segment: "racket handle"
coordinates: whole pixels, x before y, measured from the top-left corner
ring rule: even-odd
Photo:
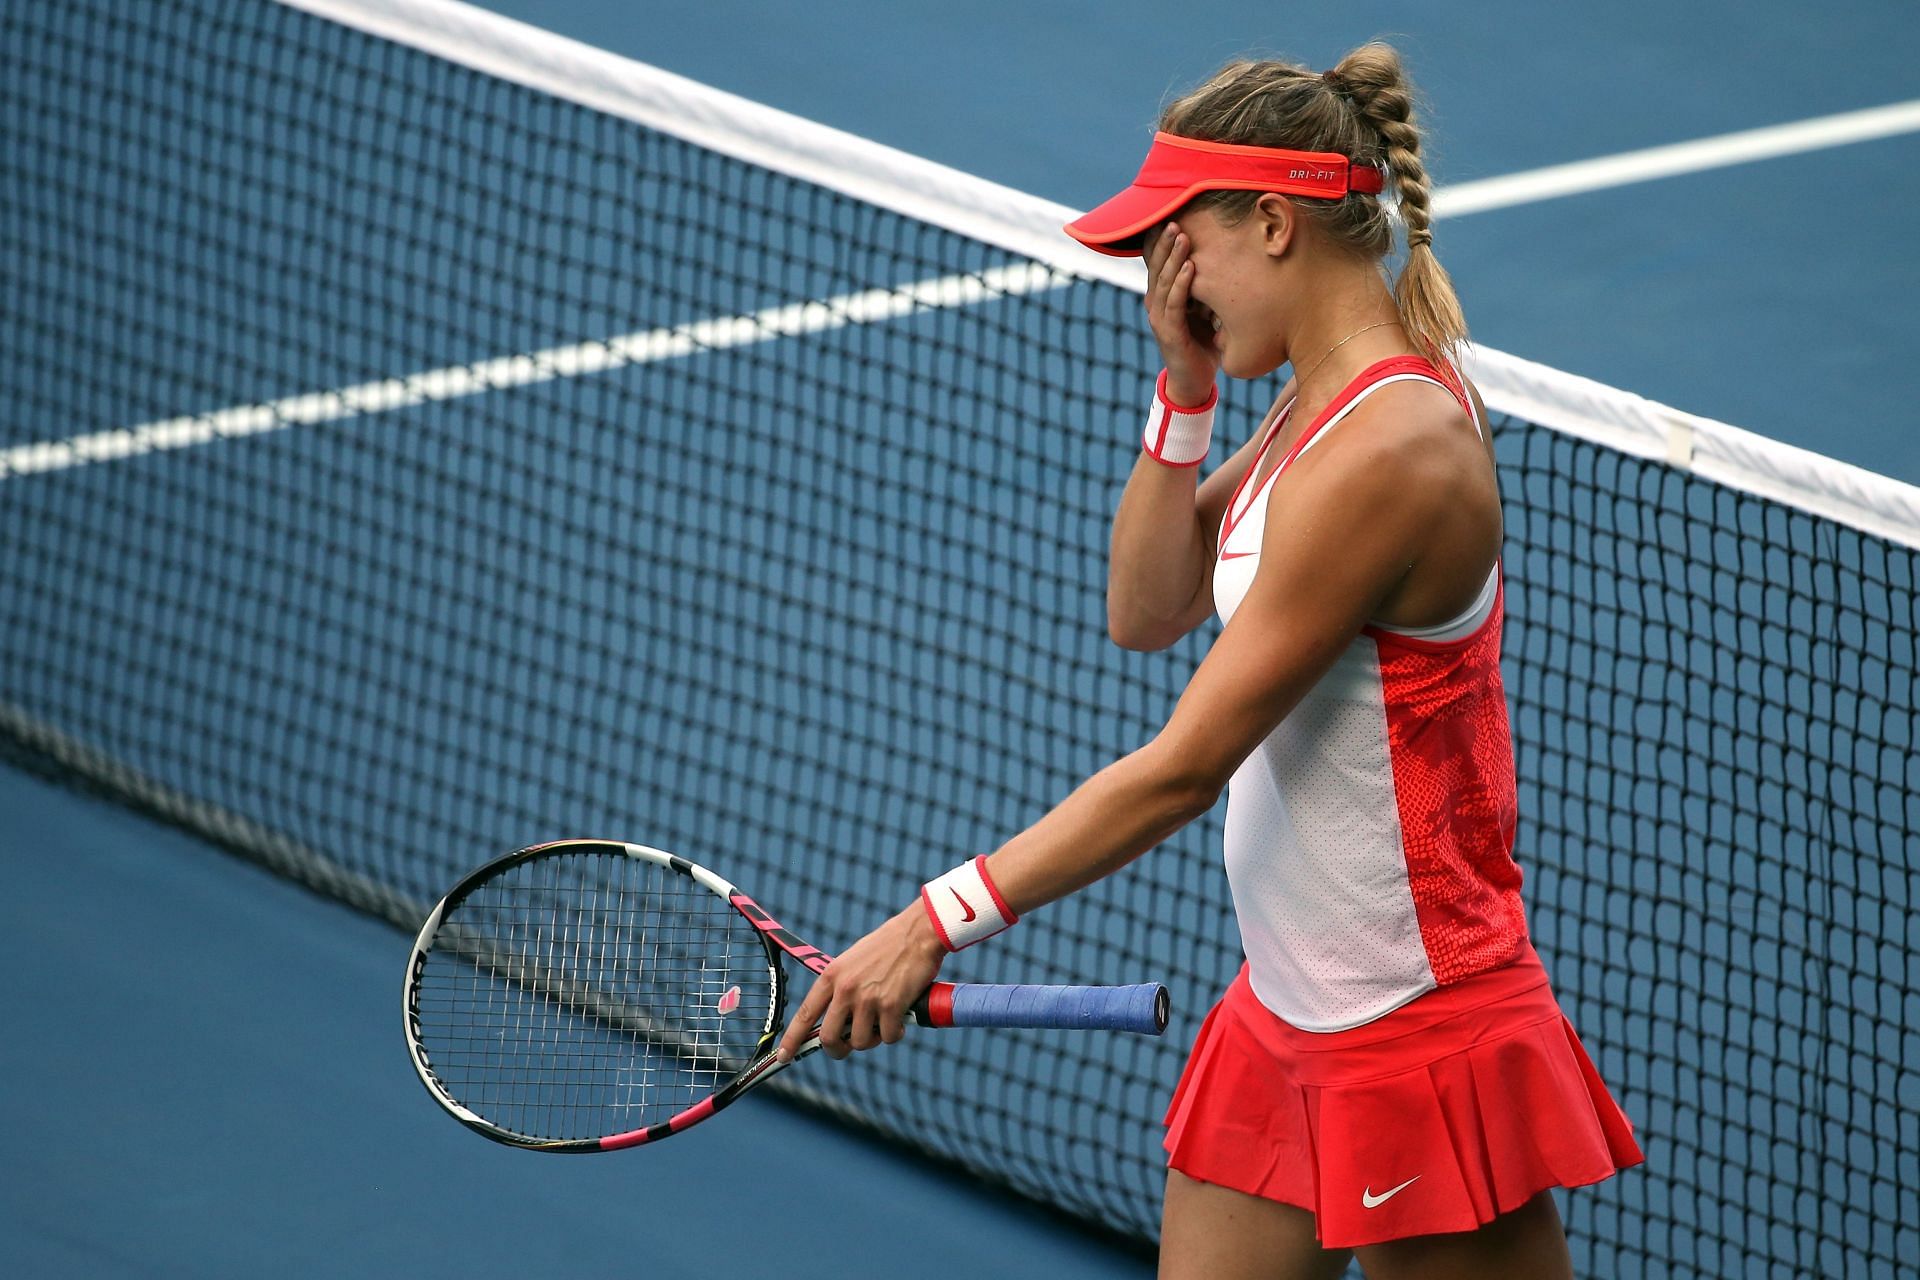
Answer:
[[[1164,1033],[1171,1006],[1166,987],[1157,983],[1122,986],[1073,986],[958,984],[936,982],[911,1010],[920,1025],[939,1027],[1055,1028],[1130,1031],[1154,1036]]]

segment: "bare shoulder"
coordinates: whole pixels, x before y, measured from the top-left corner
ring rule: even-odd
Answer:
[[[1467,410],[1449,390],[1426,381],[1410,380],[1384,386],[1361,403],[1321,444],[1299,457],[1289,503],[1316,508],[1326,519],[1350,518],[1382,536],[1400,536],[1422,556],[1496,555],[1503,522],[1494,460]]]
[[[1502,523],[1495,471],[1466,408],[1449,390],[1425,381],[1410,380],[1380,386],[1320,441],[1299,456],[1276,483],[1271,509],[1285,514],[1268,517],[1259,576],[1278,571],[1280,583],[1325,596],[1329,589],[1325,565],[1339,563],[1354,618],[1410,627],[1434,625],[1458,616],[1477,596],[1499,551]]]
[[[1301,472],[1345,473],[1357,480],[1364,478],[1371,487],[1407,484],[1425,489],[1437,485],[1449,488],[1488,469],[1488,457],[1473,419],[1452,392],[1425,380],[1408,380],[1382,386],[1354,409],[1345,421],[1299,460]]]

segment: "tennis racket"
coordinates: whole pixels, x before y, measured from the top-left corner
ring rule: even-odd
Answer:
[[[640,845],[598,840],[563,840],[507,854],[467,876],[434,908],[414,944],[405,982],[405,1029],[414,1068],[436,1102],[471,1129],[510,1146],[557,1152],[609,1151],[655,1142],[698,1124],[785,1067],[774,1055],[788,1000],[781,952],[818,974],[832,959],[791,933],[723,878],[678,856]],[[1160,1035],[1168,1024],[1169,1000],[1161,984],[1114,987],[962,985],[935,983],[910,1011],[918,1025],[1112,1029]],[[817,1034],[804,1043],[794,1060],[820,1047]]]

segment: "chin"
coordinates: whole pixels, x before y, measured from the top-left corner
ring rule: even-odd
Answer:
[[[1238,380],[1252,380],[1266,377],[1276,372],[1285,362],[1284,358],[1261,356],[1250,357],[1224,351],[1221,354],[1221,371],[1228,377]]]

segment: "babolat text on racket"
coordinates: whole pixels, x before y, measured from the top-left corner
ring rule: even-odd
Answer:
[[[607,1151],[658,1141],[702,1121],[786,1066],[773,1056],[787,1003],[783,951],[817,974],[832,958],[799,939],[723,878],[678,856],[640,845],[598,840],[563,840],[511,852],[470,874],[434,908],[414,944],[405,982],[405,1029],[414,1067],[435,1100],[472,1130],[512,1146],[555,1152]],[[1114,987],[936,984],[916,1003],[910,1016],[921,1026],[1084,1028],[1160,1034],[1168,1024],[1168,992],[1158,983]],[[820,1047],[817,1034],[804,1043],[794,1060]]]

